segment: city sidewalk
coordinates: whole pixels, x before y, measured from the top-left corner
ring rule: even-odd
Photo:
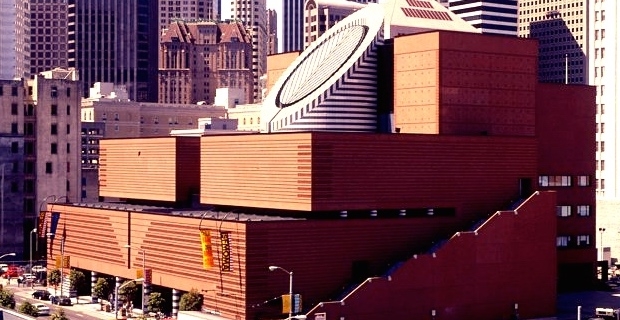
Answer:
[[[92,303],[92,300],[90,296],[79,296],[81,297],[71,299],[73,304],[74,305],[65,307],[68,310],[70,310],[83,313],[91,317],[107,320],[114,320],[115,317],[114,312],[108,312],[102,311],[101,303]],[[17,279],[8,280],[1,277],[0,282],[3,287],[12,291],[16,297],[20,297],[32,301],[40,302],[32,298],[32,292],[36,290],[46,290],[53,294],[55,289],[41,286],[18,286]],[[46,304],[52,304],[48,301],[40,301]],[[120,314],[118,319],[121,319]]]

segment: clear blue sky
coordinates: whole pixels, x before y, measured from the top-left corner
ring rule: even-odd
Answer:
[[[266,0],[267,9],[272,9],[276,10],[278,19],[278,39],[282,39],[282,18],[281,14],[282,8],[282,0]],[[221,0],[221,8],[222,20],[229,19],[231,18],[231,3],[230,5],[231,0]],[[279,50],[282,50],[282,42],[283,41],[279,40]]]

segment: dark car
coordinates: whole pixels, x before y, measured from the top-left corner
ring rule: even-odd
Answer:
[[[36,291],[32,293],[32,298],[42,300],[49,300],[50,298],[50,294],[48,291],[44,290],[36,290]]]
[[[72,306],[72,302],[70,298],[66,296],[52,296],[50,299],[52,304],[55,304],[61,306]]]

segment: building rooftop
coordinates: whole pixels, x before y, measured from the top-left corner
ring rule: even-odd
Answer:
[[[123,211],[128,211],[177,216],[181,216],[185,217],[232,221],[244,221],[248,222],[253,221],[293,221],[306,220],[305,218],[293,217],[287,217],[272,215],[266,215],[242,213],[238,210],[222,211],[206,208],[202,210],[198,209],[180,209],[176,208],[141,205],[123,203],[103,202],[97,202],[95,203],[72,203],[64,204],[58,203],[55,205],[65,205]]]

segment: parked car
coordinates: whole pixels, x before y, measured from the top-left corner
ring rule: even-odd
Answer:
[[[46,267],[40,266],[41,265],[36,265],[31,268],[31,272],[36,273],[42,272],[46,272],[47,271]]]
[[[0,264],[0,272],[4,273],[5,272],[8,270],[8,265],[6,264]]]
[[[61,306],[72,306],[72,302],[70,298],[66,296],[51,296],[50,299],[51,303],[54,304]]]
[[[23,273],[22,268],[16,265],[9,265],[6,272],[3,275],[4,278],[15,278],[20,276]]]
[[[21,279],[26,281],[31,280],[33,281],[36,280],[36,276],[32,274],[28,273],[26,273],[19,277],[21,278]]]
[[[33,306],[38,309],[37,316],[49,316],[50,314],[50,308],[44,304],[42,303],[34,303]]]
[[[32,293],[32,298],[42,300],[49,300],[51,295],[47,290],[36,290],[36,291]]]

